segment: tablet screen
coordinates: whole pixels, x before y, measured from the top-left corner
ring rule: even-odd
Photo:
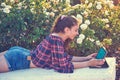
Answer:
[[[104,47],[101,47],[98,52],[97,57],[96,55],[96,59],[104,59],[105,55],[106,57],[107,52]]]

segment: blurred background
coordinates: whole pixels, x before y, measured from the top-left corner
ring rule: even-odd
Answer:
[[[70,43],[70,48],[68,51],[69,54],[79,56],[85,56],[94,52],[97,52],[98,50],[101,46],[105,46],[108,51],[108,57],[116,57],[116,69],[117,73],[116,76],[116,80],[119,79],[120,75],[120,0],[0,0],[0,52],[4,51],[8,49],[13,46],[21,46],[30,50],[35,48],[50,32],[50,28],[52,27],[54,19],[58,16],[62,14],[63,15],[69,15],[73,16],[77,18],[80,24],[79,31],[79,36],[76,37],[74,41]]]

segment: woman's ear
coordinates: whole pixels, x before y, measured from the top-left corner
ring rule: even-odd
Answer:
[[[65,33],[68,33],[70,30],[67,26],[64,30]]]

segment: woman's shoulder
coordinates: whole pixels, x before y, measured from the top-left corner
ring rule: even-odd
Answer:
[[[59,37],[51,34],[47,36],[46,39],[48,41],[51,43],[63,43],[63,40]]]
[[[47,36],[46,39],[52,40],[55,41],[61,41],[63,40],[59,37],[51,34]]]

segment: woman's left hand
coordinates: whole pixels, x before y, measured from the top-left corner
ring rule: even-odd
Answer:
[[[95,58],[97,54],[98,53],[93,53],[89,55],[86,57],[89,59]]]

